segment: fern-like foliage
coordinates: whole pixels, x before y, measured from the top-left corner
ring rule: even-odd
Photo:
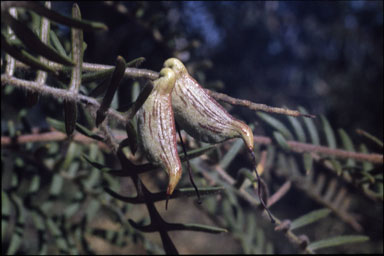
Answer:
[[[373,163],[381,163],[382,159],[382,155],[378,154],[370,154],[366,144],[361,142],[357,147],[351,138],[344,129],[338,129],[337,132],[332,128],[328,120],[323,116],[321,116],[321,123],[317,125],[312,119],[303,119],[304,124],[297,119],[291,117],[287,117],[291,127],[292,131],[284,123],[269,115],[264,113],[258,113],[259,117],[266,123],[273,128],[272,133],[277,144],[287,152],[293,151],[300,152],[305,152],[302,156],[301,163],[306,175],[312,172],[314,160],[322,165],[346,182],[351,184],[360,189],[362,194],[373,200],[383,200],[383,183],[382,174],[376,171]],[[288,174],[294,179],[301,175],[297,160],[293,158],[288,159],[281,159],[291,165],[293,173]],[[308,112],[304,108],[298,107],[304,113]],[[310,143],[314,146],[308,147],[303,143]],[[338,141],[336,134],[339,135]],[[284,157],[281,154],[280,158]],[[321,127],[321,129],[316,128]]]
[[[203,201],[202,205],[195,207],[189,204],[188,209],[179,209],[178,205],[183,201],[191,202],[196,195],[185,175],[171,199],[171,207],[175,209],[172,216],[162,211],[166,195],[164,190],[165,178],[158,166],[146,162],[138,146],[135,113],[145,100],[151,89],[151,81],[157,78],[157,72],[138,68],[145,58],[138,58],[128,62],[116,55],[116,66],[83,62],[83,55],[88,45],[82,39],[82,32],[107,29],[104,24],[82,20],[79,7],[74,3],[72,19],[51,11],[49,2],[44,6],[34,2],[2,2],[2,24],[6,29],[2,34],[2,100],[16,96],[22,88],[25,92],[24,101],[13,110],[9,102],[5,103],[10,112],[2,120],[2,249],[4,254],[81,254],[112,253],[178,253],[182,243],[170,232],[197,231],[202,235],[224,233],[231,237],[233,253],[267,253],[282,252],[275,238],[283,234],[292,251],[316,252],[321,248],[368,241],[363,225],[356,216],[359,210],[354,204],[354,192],[379,205],[383,200],[382,155],[374,153],[367,143],[353,141],[344,129],[335,130],[324,115],[314,121],[303,107],[298,111],[305,116],[275,118],[269,114],[257,112],[260,122],[250,125],[262,129],[266,136],[255,136],[255,150],[258,162],[257,170],[262,176],[262,190],[266,203],[269,195],[272,213],[284,200],[284,195],[297,188],[300,196],[318,204],[316,208],[293,218],[285,215],[284,210],[275,210],[276,227],[266,221],[257,194],[257,185],[250,161],[244,157],[243,141],[228,141],[219,145],[206,145],[183,135],[188,151],[187,155],[180,153],[181,161],[190,161]],[[334,218],[350,225],[357,235],[339,233],[330,237],[317,237],[312,231]],[[25,107],[39,103],[51,114],[42,121],[47,127],[36,132],[30,125]],[[131,85],[131,99],[127,106],[118,106],[116,93],[118,84]],[[57,27],[52,26],[51,20],[71,27],[71,38],[60,38]],[[177,219],[192,208],[198,217],[196,223]],[[382,147],[382,142],[367,132],[359,130],[359,134]],[[146,232],[154,232],[160,236],[161,243],[147,236]],[[273,178],[284,179],[286,185],[278,184]],[[209,221],[202,223],[199,216],[205,216]],[[242,100],[239,104],[255,110]],[[198,244],[190,244],[191,248],[197,248]],[[297,233],[304,229],[308,234]],[[123,77],[135,79],[127,81]]]

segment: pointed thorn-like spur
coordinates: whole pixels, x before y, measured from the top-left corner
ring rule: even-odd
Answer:
[[[166,197],[165,210],[169,209],[168,208],[168,204],[170,197],[171,196],[167,194]]]

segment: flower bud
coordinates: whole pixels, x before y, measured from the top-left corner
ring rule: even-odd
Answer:
[[[199,85],[195,79],[190,76],[187,70],[181,61],[175,58],[170,58],[164,62],[164,67],[170,68],[176,73],[176,80],[175,87],[172,93],[172,105],[176,121],[187,133],[196,139],[204,142],[213,143],[218,143],[232,138],[241,137],[244,141],[250,151],[253,151],[253,133],[249,126],[231,115]]]
[[[167,190],[167,195],[170,196],[173,192],[181,177],[182,171],[182,167],[177,150],[176,139],[176,131],[174,118],[174,114],[172,109],[171,94],[175,84],[175,74],[170,68],[163,68],[160,73],[160,77],[154,81],[154,88],[138,112],[138,133],[142,148],[150,162],[160,165],[169,174],[169,184]]]

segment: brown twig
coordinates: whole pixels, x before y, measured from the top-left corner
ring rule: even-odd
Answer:
[[[41,85],[33,81],[29,81],[8,76],[9,75],[1,75],[1,84],[10,84],[13,86],[30,91],[36,92],[42,95],[47,95],[52,96],[57,99],[61,99],[70,100],[76,101],[86,106],[91,105],[97,108],[100,108],[100,103],[96,99],[79,94],[74,94],[68,90],[56,88],[45,84]],[[109,115],[113,116],[113,118],[120,122],[124,125],[125,123],[125,117],[113,109],[109,109],[108,114]]]
[[[33,81],[24,80],[9,76],[4,74],[5,75],[1,75],[1,84],[11,84],[14,86],[24,89],[52,96],[56,98],[75,100],[86,105],[84,106],[91,105],[98,108],[100,105],[95,99],[82,95],[75,95],[67,90],[55,88],[47,85],[42,86]],[[306,152],[320,153],[320,154],[342,158],[351,158],[362,161],[368,161],[379,164],[383,164],[383,155],[377,154],[356,153],[338,149],[332,149],[328,147],[309,144],[292,141],[288,141],[287,143],[292,150],[299,153]],[[126,123],[126,118],[115,110],[109,108],[108,115],[115,117],[113,118],[123,125]],[[272,140],[268,137],[254,136],[255,143],[264,144],[271,144]]]
[[[383,155],[371,153],[359,153],[353,152],[337,149],[332,149],[328,147],[309,144],[292,141],[286,141],[292,151],[300,153],[307,152],[317,153],[328,156],[333,156],[346,159],[351,158],[361,161],[367,161],[372,162],[378,164],[383,164],[384,160],[383,159]],[[271,138],[263,136],[254,136],[255,143],[267,145],[271,144],[272,142]],[[121,118],[117,119],[124,125],[124,119],[121,115],[116,112],[116,114]],[[1,142],[2,145],[8,142],[7,137],[2,137]],[[110,109],[108,113],[110,114],[115,113]],[[19,140],[18,143],[23,143],[22,140]],[[27,134],[23,136],[28,136]]]
[[[369,161],[374,163],[383,164],[383,155],[377,154],[370,154],[351,152],[338,149],[333,149],[326,147],[292,141],[288,141],[287,143],[293,151],[300,153],[305,152],[319,153],[324,155],[335,156],[341,158],[351,158],[362,161]],[[235,105],[245,106],[253,110],[269,112],[295,116],[303,116],[312,118],[315,116],[300,113],[299,111],[272,107],[262,104],[258,104],[247,100],[237,99],[224,94],[211,91],[206,89],[209,94],[216,99]],[[76,96],[71,94],[66,90],[59,89],[48,86],[41,86],[40,88],[33,82],[19,79],[2,74],[1,78],[2,84],[7,83],[29,90],[36,91],[42,94],[49,94],[62,98],[75,98]],[[136,78],[140,77],[152,80],[158,78],[158,73],[150,70],[131,68],[126,68],[125,75],[131,77]],[[87,63],[83,63],[83,69],[86,71],[95,71],[108,70],[114,66]],[[95,99],[87,97],[83,95],[78,95],[78,99],[86,103],[98,107],[99,103]],[[254,138],[256,143],[265,144],[271,144],[271,138],[258,136]],[[112,115],[119,121],[124,122],[125,118],[120,114],[115,111],[110,109],[108,113]],[[17,67],[27,68],[29,67],[20,62],[16,62]],[[64,68],[59,64],[55,64],[54,68],[59,70]]]
[[[124,75],[131,78],[143,78],[153,80],[157,79],[159,75],[159,73],[157,72],[145,69],[131,68],[127,67],[125,71]],[[109,70],[115,67],[116,66],[99,64],[89,63],[84,62],[82,66],[82,70],[85,72],[92,72]],[[53,63],[50,67],[57,71],[64,71],[68,69],[63,66],[63,65],[55,63]],[[31,68],[27,65],[19,61],[16,61],[16,67],[18,68],[25,69],[29,69]]]
[[[237,105],[246,107],[252,110],[258,111],[262,111],[272,113],[281,114],[298,117],[298,116],[302,116],[310,118],[315,118],[316,116],[309,114],[304,114],[299,112],[299,111],[282,108],[272,107],[268,106],[264,104],[260,104],[245,100],[234,98],[222,93],[215,92],[207,89],[205,89],[205,91],[217,100],[223,101],[228,103],[232,105]]]
[[[1,147],[6,146],[14,144],[21,144],[39,142],[63,141],[67,139],[67,135],[65,133],[58,131],[50,131],[50,132],[31,134],[21,135],[13,138],[6,136],[1,136]],[[84,135],[79,133],[75,133],[72,139],[77,142],[87,144],[96,142],[95,140]],[[118,134],[116,137],[117,140],[123,140],[127,136],[124,134]],[[98,144],[101,148],[105,149],[110,148],[103,142],[98,142]]]
[[[217,100],[223,101],[233,105],[243,106],[255,111],[262,111],[272,113],[287,115],[296,117],[301,116],[312,118],[316,117],[315,115],[299,113],[301,112],[284,108],[273,107],[263,104],[256,103],[246,100],[234,98],[222,93],[215,92],[208,89],[205,89],[207,93]],[[124,75],[131,78],[142,78],[152,80],[158,79],[159,73],[151,70],[134,68],[126,68]],[[85,71],[90,72],[109,70],[115,66],[89,63],[83,63],[82,69]],[[58,71],[64,70],[64,67],[60,64],[54,63],[51,67]],[[18,61],[16,63],[16,67],[23,68],[25,69],[30,67]]]
[[[344,158],[346,159],[351,158],[360,161],[367,161],[372,162],[378,164],[384,164],[383,154],[367,153],[360,153],[342,150],[340,149],[332,149],[325,146],[321,146],[293,141],[286,141],[291,150],[298,153],[309,152],[313,153],[317,153],[328,156],[334,156],[340,158]],[[271,144],[272,140],[268,137],[260,136],[254,136],[255,143],[267,145]]]
[[[368,154],[364,153],[360,153],[348,151],[337,149],[332,149],[328,147],[309,144],[293,141],[288,141],[287,143],[293,151],[300,153],[305,152],[311,152],[329,156],[335,156],[335,157],[348,159],[349,158],[355,159],[361,161],[367,161],[379,164],[384,164],[383,155],[381,154],[370,153]]]

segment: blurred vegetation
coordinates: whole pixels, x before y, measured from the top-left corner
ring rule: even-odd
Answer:
[[[322,155],[315,151],[297,152],[293,141],[330,149],[352,151],[368,155],[379,153],[382,157],[383,125],[383,1],[295,2],[228,2],[78,2],[83,19],[96,21],[109,26],[107,31],[84,30],[84,62],[115,65],[117,56],[121,56],[128,62],[142,56],[147,60],[138,67],[159,71],[164,61],[173,56],[182,60],[192,75],[205,87],[238,98],[279,107],[286,107],[317,115],[316,120],[259,113],[227,104],[223,105],[233,114],[253,126],[255,135],[271,138],[271,143],[257,143],[255,151],[270,199],[279,192],[281,196],[270,208],[279,223],[276,227],[260,214],[250,163],[241,141],[228,141],[199,157],[191,160],[196,182],[202,190],[220,187],[214,193],[207,190],[201,206],[197,204],[191,191],[186,171],[178,187],[181,191],[177,199],[170,201],[168,211],[164,211],[164,201],[153,203],[158,211],[150,210],[150,205],[126,203],[113,192],[129,197],[139,195],[135,178],[114,176],[114,171],[124,169],[122,157],[115,154],[108,140],[108,131],[95,129],[95,111],[77,103],[77,126],[73,136],[23,143],[17,141],[24,135],[38,135],[53,131],[65,135],[63,98],[39,97],[3,82],[3,77],[9,64],[2,40],[2,99],[1,103],[2,163],[2,254],[66,254],[95,253],[99,254],[158,253],[169,252],[158,233],[143,233],[139,228],[153,222],[156,211],[167,223],[185,223],[181,231],[167,232],[179,253],[290,253],[301,252],[340,253],[383,253],[383,176],[382,163],[331,154]],[[134,101],[145,83],[145,78],[133,79],[123,79],[112,102],[111,108],[120,109]],[[52,23],[50,45],[64,56],[73,58],[70,26]],[[153,171],[139,174],[144,185],[153,193],[164,190],[168,179],[163,171]],[[41,35],[41,17],[27,8],[17,8],[18,19],[37,35]],[[66,90],[70,74],[64,72],[57,76],[49,72],[45,83]],[[9,35],[8,24],[3,18],[2,1],[2,33],[14,44],[38,57],[33,47]],[[108,127],[119,142],[126,138],[125,127],[110,117]],[[35,69],[16,68],[14,76],[31,82],[39,77]],[[65,16],[72,16],[72,2],[52,2],[52,8]],[[89,95],[104,79],[81,84],[79,94]],[[127,148],[123,151],[129,160],[138,165],[146,163],[139,151],[134,157]],[[187,137],[185,141],[189,150],[204,148],[204,144]],[[208,226],[192,226],[205,232],[191,232],[187,223],[197,223]],[[54,35],[62,43],[54,44]],[[225,232],[218,235],[207,232]]]

